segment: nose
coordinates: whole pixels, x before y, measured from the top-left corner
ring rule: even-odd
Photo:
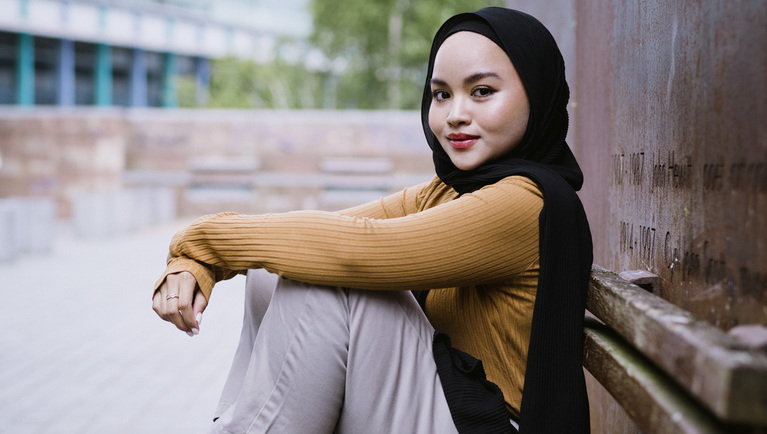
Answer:
[[[457,97],[453,97],[451,106],[446,121],[451,127],[456,127],[461,125],[465,125],[471,122],[471,118],[468,103],[465,98]]]

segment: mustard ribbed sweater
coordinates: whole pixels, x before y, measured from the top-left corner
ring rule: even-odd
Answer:
[[[167,270],[154,287],[159,287],[167,274],[183,271],[192,271],[205,297],[209,298],[215,282],[252,268],[264,268],[283,277],[315,284],[375,290],[406,290],[431,289],[426,304],[426,314],[433,326],[449,334],[454,347],[482,360],[488,379],[500,387],[512,412],[518,418],[539,268],[538,219],[543,203],[541,192],[533,182],[521,176],[512,176],[457,199],[457,192],[436,178],[431,182],[407,189],[372,203],[338,212],[304,211],[253,216],[226,213],[202,217],[172,237]]]

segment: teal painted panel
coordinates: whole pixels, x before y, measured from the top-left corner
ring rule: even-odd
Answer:
[[[170,108],[174,108],[178,107],[177,90],[176,82],[177,76],[177,55],[174,53],[167,52],[164,57],[163,86],[163,107]]]
[[[25,33],[20,33],[18,41],[17,86],[17,105],[28,106],[34,105],[34,47],[32,35]]]
[[[96,88],[96,106],[107,106],[112,105],[112,76],[111,53],[111,47],[103,43],[97,45],[96,80],[95,84]]]

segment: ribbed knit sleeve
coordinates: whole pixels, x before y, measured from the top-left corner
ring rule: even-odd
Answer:
[[[263,268],[287,278],[320,285],[343,286],[375,290],[411,290],[488,284],[506,281],[526,269],[538,254],[538,217],[542,204],[540,193],[532,182],[522,177],[510,177],[475,192],[412,214],[394,218],[369,218],[317,211],[302,211],[254,216],[226,213],[202,217],[175,235],[170,248],[171,257],[184,257],[225,270],[246,270],[252,268]],[[207,298],[210,293],[209,282],[197,281]],[[419,206],[429,206],[427,197],[421,197]],[[215,273],[223,277],[228,273]]]
[[[430,187],[435,181],[430,182],[407,188],[378,200],[354,207],[338,211],[339,214],[350,216],[373,218],[374,219],[387,219],[391,218],[402,217],[419,211],[419,204]]]
[[[436,185],[436,179],[430,183],[426,183],[404,189],[375,201],[338,211],[342,215],[380,219],[400,217],[419,211],[419,204],[423,203],[424,195],[430,185]],[[156,292],[169,274],[187,271],[193,274],[205,297],[209,300],[212,289],[216,282],[234,277],[238,272],[214,267],[199,262],[184,256],[169,256],[166,270],[156,282],[154,288]],[[177,243],[175,239],[183,235],[184,230],[175,234],[173,243]]]

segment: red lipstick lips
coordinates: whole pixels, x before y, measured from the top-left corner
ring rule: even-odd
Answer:
[[[462,133],[451,133],[446,136],[449,140],[452,147],[456,149],[467,149],[474,145],[478,140],[480,136],[466,134]]]

